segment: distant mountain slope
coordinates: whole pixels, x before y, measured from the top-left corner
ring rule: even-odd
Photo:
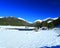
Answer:
[[[48,18],[44,20],[39,20],[41,19],[34,21],[36,22],[30,23],[27,21],[21,18],[9,17],[0,17],[0,25],[6,25],[19,26],[32,26],[40,28],[41,27],[47,27],[52,28],[58,25],[60,25],[60,17],[54,18]]]
[[[29,23],[23,20],[13,17],[2,17],[4,18],[0,18],[0,25],[9,25],[16,26],[20,26],[29,25]]]
[[[60,17],[56,17],[58,18],[48,18],[44,20],[43,19],[41,23],[41,21],[36,21],[32,24],[34,25],[38,27],[38,28],[41,27],[45,27],[52,28],[58,25],[60,25]]]

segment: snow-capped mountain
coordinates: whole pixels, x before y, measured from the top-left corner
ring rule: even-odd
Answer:
[[[60,17],[52,18],[50,17],[43,20],[38,19],[33,22],[33,23],[28,21],[24,19],[19,17],[20,18],[18,18],[11,16],[9,17],[0,17],[0,25],[8,25],[19,26],[23,26],[24,25],[35,26],[33,25],[38,26],[36,25],[43,26],[47,26],[47,24],[53,23],[55,25],[53,26],[58,25],[60,24]]]
[[[33,21],[35,22],[42,22],[42,20],[38,19],[38,20]]]
[[[60,25],[60,17],[54,18],[49,18],[51,17],[47,18],[43,20],[38,20],[34,22],[35,27],[36,26],[43,27],[49,27],[50,28],[51,27],[52,28],[58,25]]]
[[[49,17],[47,18],[42,20],[38,19],[33,22],[39,22],[48,21],[52,21],[57,19],[58,18],[53,18]]]
[[[55,17],[57,18],[53,18],[51,19],[56,20],[60,17]]]
[[[60,17],[56,17],[54,18],[49,17],[45,19],[42,21],[51,20],[56,20]]]
[[[18,17],[18,19],[23,20],[29,23],[33,23],[22,18]]]
[[[50,17],[46,18],[42,20],[45,21],[52,18]]]
[[[42,20],[38,19],[33,22],[42,22],[47,21],[49,23],[53,21],[54,20],[56,20],[60,17],[53,18],[49,17],[47,18]]]
[[[51,18],[49,18],[44,20],[48,23],[49,23],[53,21],[53,19]]]

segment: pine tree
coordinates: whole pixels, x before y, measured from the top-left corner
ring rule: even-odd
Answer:
[[[53,27],[54,29],[54,23],[52,22],[50,23],[48,23],[48,28],[52,29]]]
[[[43,22],[42,22],[41,26],[43,27],[47,27],[47,22],[45,21]]]

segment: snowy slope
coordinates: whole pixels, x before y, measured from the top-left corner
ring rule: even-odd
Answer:
[[[48,21],[48,23],[53,22],[51,21],[56,20],[60,17],[56,17],[54,18],[49,17],[47,18],[42,20],[38,19],[33,22],[37,22],[40,21],[38,22]]]
[[[19,17],[18,19],[23,20],[29,23],[33,23],[31,22]]]
[[[1,15],[0,18],[3,18]]]
[[[38,20],[33,21],[35,22],[42,22],[42,20],[38,19]]]
[[[49,19],[57,20],[59,17],[56,17],[54,18],[49,17],[43,20],[44,21],[45,21]]]
[[[11,30],[7,30],[2,28],[1,30],[0,28],[0,48],[37,48],[45,46],[51,46],[60,45],[60,37],[57,37],[57,32],[56,34],[55,30],[51,29],[53,30],[39,30],[38,32],[32,31],[25,31]]]
[[[45,21],[49,19],[51,19],[51,17],[49,17],[43,20],[44,21]]]
[[[51,21],[46,22],[49,23],[53,21]]]
[[[57,20],[58,18],[57,16],[56,18],[52,18],[53,20]]]

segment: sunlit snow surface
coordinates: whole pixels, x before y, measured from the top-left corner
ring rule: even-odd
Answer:
[[[48,47],[53,46],[60,45],[60,37],[56,36],[59,34],[57,33],[56,32],[54,29],[50,30],[39,30],[38,32],[32,31],[25,31],[13,30],[9,30],[2,28],[0,28],[0,48],[39,48],[45,46],[50,46]],[[57,32],[58,32],[58,31],[57,30]]]

